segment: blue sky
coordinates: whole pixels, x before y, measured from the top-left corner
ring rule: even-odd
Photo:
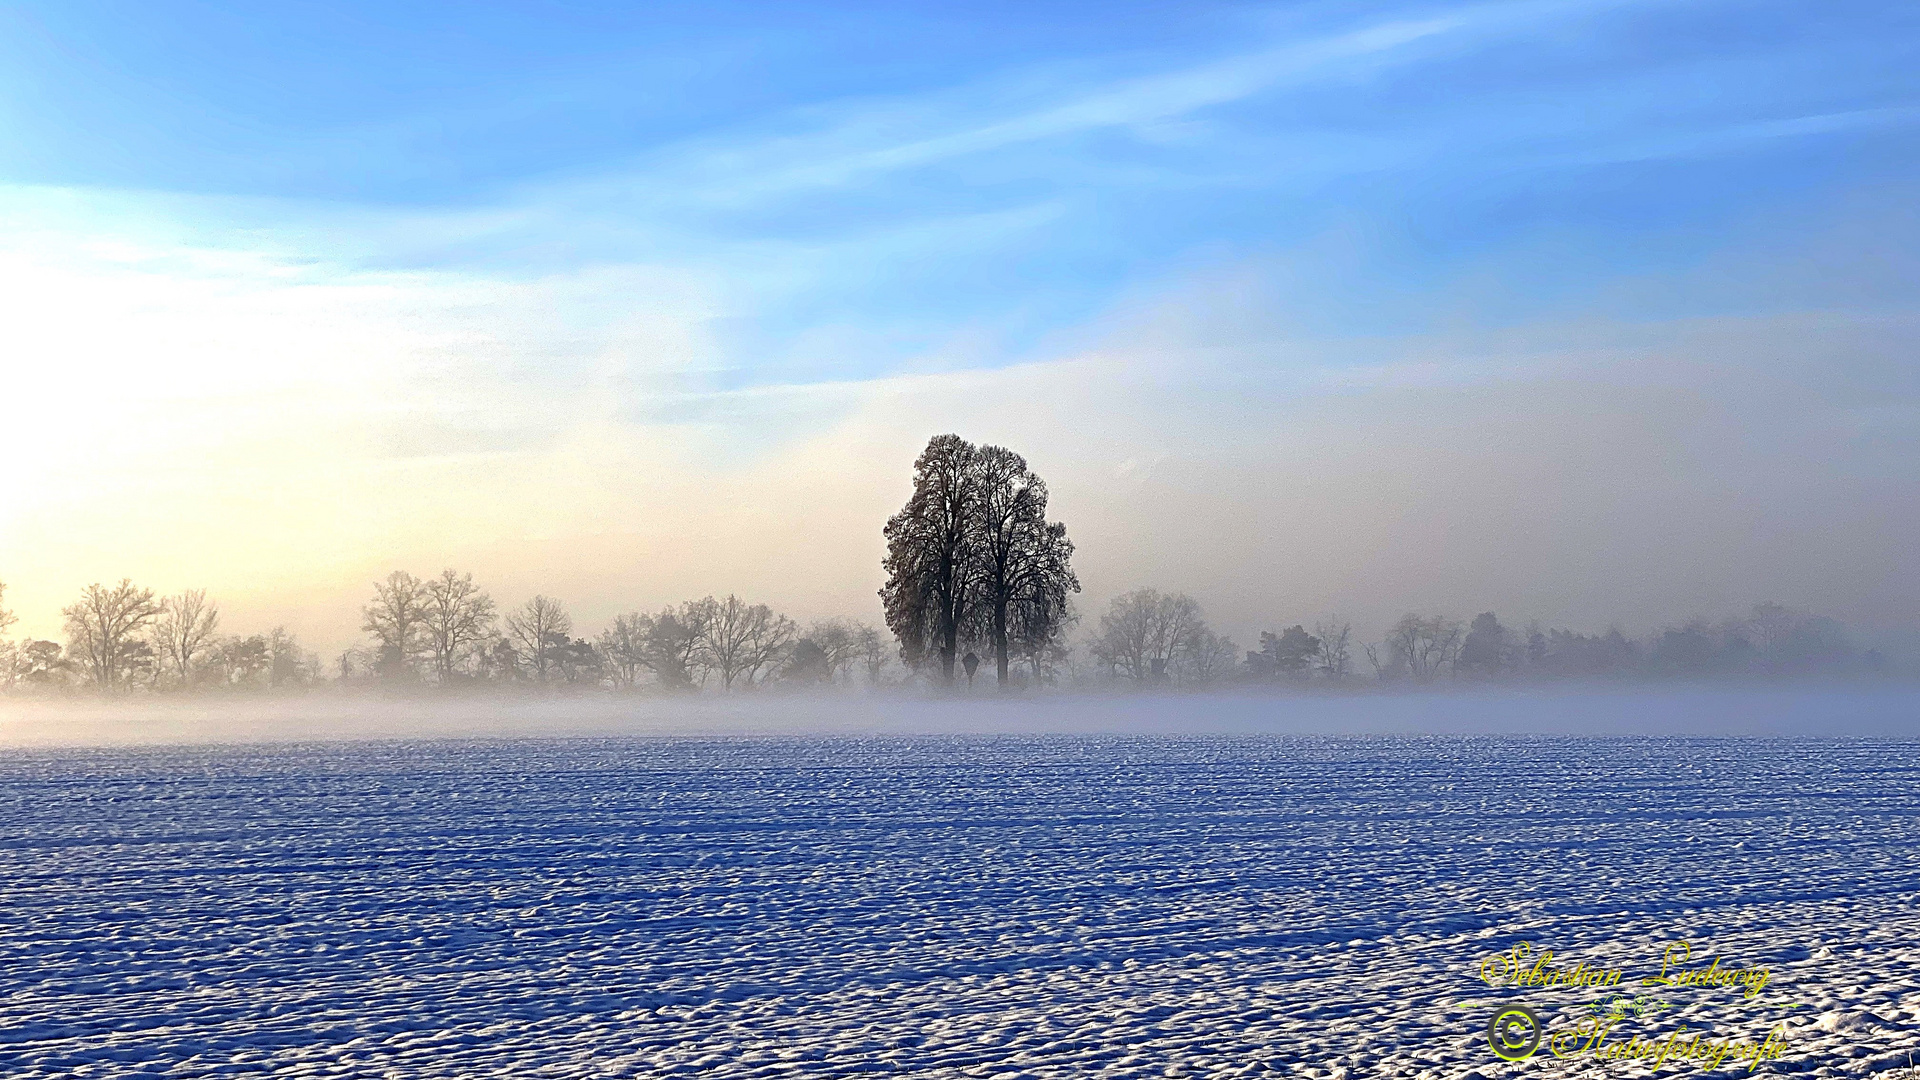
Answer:
[[[17,184],[282,200],[399,214],[464,213],[493,219],[350,252],[360,265],[478,268],[527,276],[634,260],[704,267],[743,295],[724,327],[738,378],[872,375],[955,334],[975,335],[978,363],[1006,362],[1108,307],[1127,289],[1208,262],[1287,251],[1336,234],[1355,250],[1323,270],[1302,309],[1330,333],[1413,330],[1438,317],[1427,294],[1461,277],[1499,278],[1477,297],[1475,317],[1505,322],[1585,303],[1608,279],[1687,265],[1759,218],[1789,228],[1850,191],[1909,182],[1920,139],[1920,11],[1901,3],[1619,2],[884,5],[364,4],[62,3],[11,3],[0,15],[0,86],[6,91],[0,177]],[[789,354],[809,330],[837,343],[832,355]]]
[[[602,567],[567,579],[581,593],[639,586],[615,568],[648,553],[647,602],[733,586],[728,567],[765,555],[746,540],[686,548],[668,534],[809,527],[847,561],[754,580],[796,607],[869,616],[876,530],[917,440],[955,426],[1029,450],[1080,523],[1090,592],[1152,583],[1226,595],[1243,634],[1270,610],[1394,616],[1401,605],[1510,605],[1586,623],[1718,613],[1759,600],[1741,580],[1840,555],[1806,527],[1810,512],[1871,548],[1845,587],[1807,577],[1767,594],[1886,624],[1916,596],[1883,585],[1915,568],[1897,540],[1920,516],[1900,466],[1920,444],[1913,338],[1920,281],[1920,5],[1839,0],[1492,0],[1478,3],[1068,4],[113,3],[65,0],[0,4],[0,272],[23,390],[5,437],[44,466],[9,477],[0,540],[42,565],[45,587],[9,580],[23,611],[95,576],[326,597],[399,559],[460,562],[549,593],[529,562]],[[1394,529],[1420,490],[1472,485],[1445,462],[1493,475],[1522,448],[1481,446],[1486,403],[1524,383],[1515,408],[1561,419],[1529,436],[1557,458],[1558,517],[1488,517],[1513,535],[1556,536],[1541,566],[1594,561],[1582,587],[1508,587],[1492,565],[1397,585]],[[1275,564],[1285,529],[1253,524],[1285,478],[1233,470],[1280,452],[1280,415],[1314,431],[1345,484],[1326,505],[1356,556],[1262,593],[1187,572],[1174,502],[1203,486],[1220,495],[1182,514],[1250,530],[1216,558],[1222,575]],[[1595,447],[1640,440],[1643,469],[1693,479],[1609,523],[1581,516],[1615,498]],[[1665,542],[1692,553],[1632,596],[1612,585],[1650,556],[1635,530],[1691,505],[1725,513]],[[737,502],[790,486],[782,516],[745,522],[693,506],[724,472]],[[1404,489],[1366,454],[1418,430],[1438,448]],[[117,434],[51,453],[106,398]],[[1054,399],[1029,414],[980,402],[1013,387]],[[228,516],[203,527],[170,509],[197,499]],[[833,522],[806,517],[829,496],[850,504]],[[422,508],[422,484],[464,494]],[[558,549],[623,536],[580,558]]]

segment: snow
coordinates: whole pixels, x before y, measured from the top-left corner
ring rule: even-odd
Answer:
[[[1857,1077],[1920,1061],[1920,743],[1891,739],[997,735],[935,737],[579,738],[0,750],[0,1070],[9,1077],[246,1075],[411,1077],[1174,1076],[1456,1077],[1649,1075],[1637,1064],[1494,1058],[1484,1033],[1498,1001],[1530,1004],[1558,1031],[1577,1021],[1594,992],[1487,986],[1479,962],[1524,939],[1563,958],[1653,975],[1668,942],[1689,940],[1696,959],[1772,969],[1755,1002],[1723,988],[1662,988],[1673,1008],[1623,1021],[1618,1036],[1688,1029],[1759,1042],[1774,1023],[1789,1024],[1785,1056],[1760,1070]]]

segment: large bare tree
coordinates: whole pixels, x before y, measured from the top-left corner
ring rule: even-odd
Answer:
[[[537,682],[545,683],[561,673],[562,654],[569,646],[573,622],[559,601],[538,594],[506,619],[508,636],[518,648],[524,662]]]
[[[143,660],[151,660],[151,649],[140,640],[141,634],[160,612],[152,590],[134,586],[125,578],[111,589],[96,583],[87,587],[78,602],[63,609],[69,654],[78,660],[87,677],[102,689],[111,690],[125,686]]]
[[[1068,596],[1081,588],[1069,564],[1074,545],[1067,539],[1064,524],[1046,522],[1047,487],[1019,454],[1000,446],[985,446],[976,453],[973,464],[978,495],[973,518],[971,549],[976,557],[975,620],[995,659],[998,683],[1004,687],[1009,683],[1009,639],[1018,639],[1030,650],[1043,647],[1063,625],[1068,609]]]
[[[395,571],[383,582],[375,583],[376,596],[373,603],[363,608],[363,629],[375,637],[379,654],[375,670],[388,678],[410,676],[414,671],[414,662],[425,652],[427,627],[426,602],[426,584],[405,571]]]
[[[421,583],[421,609],[423,621],[423,638],[440,683],[450,683],[458,676],[462,663],[490,637],[495,618],[495,605],[491,598],[476,586],[470,574],[458,574],[447,568],[436,578]]]
[[[979,574],[977,522],[981,496],[977,466],[978,448],[954,434],[934,436],[915,462],[912,494],[903,509],[887,521],[884,532],[889,548],[883,563],[888,578],[880,591],[887,623],[900,642],[902,659],[912,667],[932,660],[938,663],[942,682],[951,686],[964,625],[972,611]]]
[[[212,649],[217,638],[219,617],[217,604],[208,601],[204,590],[188,590],[162,600],[152,630],[153,645],[165,667],[169,668],[181,687],[191,686],[197,665]]]

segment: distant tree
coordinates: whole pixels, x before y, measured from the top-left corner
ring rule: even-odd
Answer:
[[[688,690],[704,685],[708,674],[708,666],[704,647],[717,603],[710,598],[685,602],[678,609],[667,608],[649,619],[643,641],[643,661],[654,673],[661,686],[671,690]]]
[[[18,643],[13,653],[10,679],[15,682],[37,687],[55,686],[64,682],[73,665],[58,642],[28,638]]]
[[[1345,679],[1352,671],[1352,662],[1350,648],[1351,624],[1335,617],[1316,623],[1314,636],[1318,644],[1311,657],[1312,666],[1323,678],[1334,681]]]
[[[1430,681],[1451,670],[1462,640],[1463,628],[1459,622],[1437,615],[1425,618],[1409,613],[1396,623],[1390,632],[1386,643],[1394,669],[1403,671],[1416,681]]]
[[[571,644],[572,620],[558,601],[541,595],[537,595],[507,617],[506,624],[508,637],[513,643],[522,662],[535,682],[544,684],[560,676],[561,653]]]
[[[143,637],[128,641],[123,659],[123,668],[126,687],[143,686],[152,687],[158,678],[160,670],[160,660],[149,641]]]
[[[1513,667],[1508,630],[1499,623],[1494,613],[1485,611],[1473,619],[1462,643],[1454,666],[1456,673],[1464,677],[1487,679],[1498,678]]]
[[[1525,649],[1525,664],[1530,673],[1546,673],[1549,650],[1547,637],[1537,620],[1529,624]]]
[[[833,680],[833,669],[829,662],[827,652],[810,635],[796,642],[781,672],[782,677],[790,681],[805,683],[827,683]]]
[[[1072,650],[1066,639],[1080,618],[1077,608],[1069,601],[1057,617],[1046,623],[1016,622],[1017,632],[1013,641],[1015,657],[1027,663],[1030,681],[1036,685],[1050,684],[1058,681],[1062,669],[1071,666]]]
[[[883,531],[889,547],[882,566],[888,576],[880,592],[887,624],[900,642],[902,661],[916,668],[930,661],[938,664],[942,684],[951,686],[965,624],[974,611],[979,580],[978,524],[981,496],[977,447],[955,435],[934,436],[914,464],[913,491],[905,507],[888,521]]]
[[[4,600],[7,585],[0,581],[0,640],[4,640],[4,636],[10,627],[17,623],[17,616],[5,607]]]
[[[485,677],[499,681],[514,681],[522,678],[524,674],[522,659],[512,640],[503,635],[491,639],[483,652]]]
[[[222,686],[232,688],[257,687],[270,678],[272,663],[271,650],[267,639],[264,635],[236,636],[221,638],[211,650],[211,664]]]
[[[1236,647],[1231,639],[1217,634],[1202,624],[1189,636],[1184,645],[1171,659],[1176,680],[1186,685],[1199,686],[1213,683],[1232,671],[1236,657]]]
[[[579,638],[568,641],[563,636],[559,636],[555,645],[554,660],[561,678],[569,684],[591,686],[598,686],[605,677],[606,660],[592,642]]]
[[[6,586],[4,582],[0,582],[0,689],[10,688],[18,681],[21,658],[21,648],[5,637],[7,631],[17,620],[16,615],[4,606]]]
[[[862,655],[861,631],[867,628],[845,619],[829,618],[816,620],[809,624],[801,641],[810,644],[819,650],[821,661],[824,665],[828,681],[837,681],[847,676],[851,667]],[[795,649],[798,656],[799,643],[795,643]]]
[[[403,571],[395,571],[383,582],[375,583],[375,600],[363,609],[363,629],[376,638],[376,673],[385,678],[407,678],[415,674],[415,662],[427,651],[428,620],[426,583]]]
[[[970,464],[977,477],[970,552],[976,557],[978,582],[975,607],[979,637],[988,644],[995,662],[998,685],[1005,687],[1008,683],[1012,641],[1045,642],[1067,613],[1068,596],[1081,588],[1069,565],[1073,547],[1063,524],[1046,522],[1048,492],[1044,481],[1033,473],[1022,456],[1002,446],[982,446]]]
[[[1563,629],[1553,629],[1540,634],[1537,642],[1530,636],[1528,651],[1531,665],[1537,673],[1551,677],[1588,678],[1602,676],[1621,676],[1631,673],[1642,662],[1638,651],[1618,628],[1599,636],[1586,635]]]
[[[446,568],[438,577],[418,584],[422,627],[421,636],[440,683],[450,683],[460,676],[462,667],[490,636],[495,618],[495,605],[491,598],[476,586],[470,574],[458,574]]]
[[[1113,673],[1141,683],[1168,679],[1172,661],[1194,643],[1199,632],[1206,628],[1198,604],[1186,594],[1163,594],[1152,588],[1142,588],[1114,598],[1090,649]]]
[[[641,613],[634,612],[617,616],[611,626],[601,634],[598,640],[599,650],[605,659],[607,676],[616,689],[630,689],[638,685],[642,673],[648,669],[647,646],[651,617]]]
[[[266,636],[267,678],[270,685],[278,689],[306,686],[319,681],[321,674],[321,664],[316,655],[302,648],[296,638],[283,626],[277,626]]]
[[[723,689],[732,689],[737,679],[746,687],[752,686],[759,673],[777,663],[788,654],[796,638],[797,628],[790,618],[775,613],[764,604],[748,604],[731,594],[717,603],[710,598],[705,601],[706,631],[700,651],[721,679]]]
[[[889,657],[889,651],[885,637],[877,628],[863,624],[858,628],[857,641],[860,657],[864,666],[869,686],[880,686]]]
[[[1681,627],[1665,629],[1654,641],[1649,656],[1649,665],[1654,672],[1665,675],[1693,676],[1711,674],[1723,670],[1725,656],[1713,627],[1703,620],[1695,620]]]
[[[1302,624],[1286,628],[1279,634],[1267,631],[1260,633],[1261,649],[1257,652],[1249,652],[1246,659],[1249,673],[1259,677],[1274,678],[1297,681],[1306,677],[1322,644],[1319,638],[1308,633]]]
[[[170,670],[178,685],[184,687],[191,685],[197,666],[216,641],[219,617],[217,605],[208,601],[204,590],[189,590],[160,601],[158,614],[152,628],[152,644],[165,670]]]
[[[1823,671],[1842,671],[1870,667],[1849,640],[1843,627],[1833,620],[1797,611],[1776,603],[1764,603],[1755,606],[1747,617],[1734,624],[1738,632],[1753,645],[1751,666],[1763,675],[1803,675]]]
[[[125,687],[151,665],[152,652],[139,638],[160,611],[152,590],[135,587],[125,578],[116,587],[108,588],[96,583],[85,588],[79,601],[63,609],[69,656],[76,660],[89,681],[106,691]]]

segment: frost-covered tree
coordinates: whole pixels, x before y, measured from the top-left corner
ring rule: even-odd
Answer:
[[[1183,647],[1172,658],[1172,669],[1175,681],[1187,686],[1205,686],[1226,677],[1234,668],[1236,657],[1236,646],[1230,638],[1217,634],[1203,624],[1189,636]]]

